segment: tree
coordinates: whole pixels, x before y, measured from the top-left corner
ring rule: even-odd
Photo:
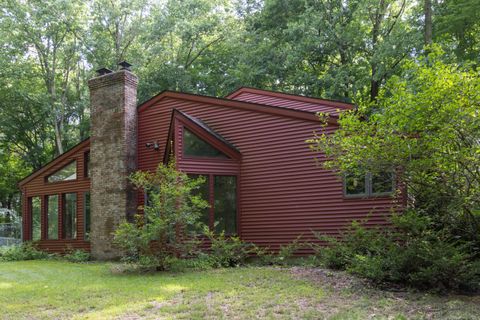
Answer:
[[[323,163],[326,167],[336,169],[340,172],[368,172],[378,173],[395,170],[405,187],[409,198],[408,207],[433,219],[439,229],[446,231],[450,236],[480,244],[480,122],[479,117],[480,95],[480,79],[476,72],[460,70],[458,66],[445,64],[438,59],[443,53],[434,46],[428,59],[422,58],[419,64],[411,60],[406,66],[403,77],[397,76],[393,77],[382,91],[373,110],[371,104],[361,105],[357,111],[344,113],[339,120],[340,129],[330,136],[320,131],[312,141],[314,151],[324,152],[329,159]]]

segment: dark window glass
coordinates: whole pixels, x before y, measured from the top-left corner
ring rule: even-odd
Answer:
[[[77,216],[76,212],[77,204],[77,197],[76,193],[68,193],[63,195],[63,217],[62,221],[63,225],[63,237],[67,239],[76,239],[76,226]]]
[[[188,156],[207,157],[228,158],[227,156],[188,130],[184,128],[183,143],[183,151],[184,155]]]
[[[237,232],[236,225],[237,204],[236,201],[236,176],[214,176],[214,197],[215,195],[214,206],[215,220],[218,224],[216,226],[216,232],[220,232],[224,230],[226,234],[233,234]]]
[[[90,177],[90,152],[86,152],[84,155],[84,177]]]
[[[48,177],[47,180],[49,182],[54,182],[63,181],[76,180],[77,178],[76,161],[72,162]]]
[[[345,194],[348,195],[364,195],[367,193],[366,184],[366,179],[365,175],[358,175],[346,174],[344,180],[345,178],[344,184],[345,182]]]
[[[84,195],[84,224],[85,222],[84,228],[85,232],[84,237],[85,240],[89,240],[90,236],[90,225],[91,221],[90,210],[90,192],[85,192]]]
[[[48,239],[58,239],[58,195],[52,195],[47,197],[47,221]]]
[[[198,189],[194,191],[194,195],[198,195],[204,200],[210,203],[209,198],[209,176],[206,175],[188,174],[189,177],[193,179],[198,179],[196,178],[202,177],[204,178],[204,182],[200,185]],[[204,208],[201,216],[199,220],[199,221],[203,223],[207,226],[210,226],[210,216],[209,211],[210,213],[210,208],[208,207]]]
[[[372,173],[371,176],[371,182],[372,194],[384,194],[393,192],[394,184],[394,176],[392,172],[383,172],[379,173]]]
[[[37,241],[41,239],[41,198],[39,197],[32,197],[30,201],[31,201],[31,219],[32,225],[31,223],[32,229],[32,241]]]

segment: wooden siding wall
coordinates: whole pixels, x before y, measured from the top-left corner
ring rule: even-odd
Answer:
[[[312,229],[326,234],[335,235],[352,221],[369,217],[368,225],[381,225],[387,223],[385,217],[390,214],[393,202],[390,197],[366,198],[344,198],[343,193],[343,185],[337,175],[318,166],[314,159],[316,155],[309,150],[305,140],[311,138],[313,131],[319,129],[319,123],[290,117],[221,106],[167,97],[147,108],[142,109],[139,114],[138,153],[138,167],[142,170],[154,170],[163,157],[171,118],[172,110],[176,109],[202,120],[210,127],[238,148],[242,154],[240,169],[240,235],[244,240],[254,242],[259,245],[276,248],[281,244],[286,244],[302,234],[305,239],[312,240]],[[146,148],[145,143],[158,141],[161,147],[159,151]],[[184,167],[190,171],[196,168],[186,163]],[[139,203],[143,202],[143,197],[139,197]],[[336,130],[332,125],[329,130]]]
[[[41,207],[41,240],[35,243],[40,249],[52,252],[57,252],[61,253],[71,249],[77,249],[90,250],[90,243],[84,239],[84,193],[90,191],[90,179],[85,177],[85,153],[89,151],[89,141],[85,141],[55,160],[51,164],[47,164],[47,169],[32,179],[21,186],[23,207],[23,241],[30,241],[32,238],[32,232],[30,204],[28,199],[31,197],[41,197],[42,202]],[[62,193],[77,193],[77,235],[76,239],[62,239],[62,216],[60,208],[62,207]],[[59,203],[59,208],[58,227],[60,236],[58,240],[47,239],[47,231],[45,227],[47,220],[47,212],[46,198],[50,195],[58,195]],[[50,183],[46,182],[45,178],[74,160],[77,160],[77,179],[72,181],[65,181]]]

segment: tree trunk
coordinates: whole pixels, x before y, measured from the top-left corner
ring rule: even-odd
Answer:
[[[424,0],[424,17],[425,21],[424,28],[424,41],[426,46],[430,45],[432,42],[432,32],[433,28],[432,21],[432,1],[430,0]]]

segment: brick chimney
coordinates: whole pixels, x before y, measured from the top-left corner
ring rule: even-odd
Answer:
[[[113,232],[121,221],[134,215],[137,206],[135,194],[128,180],[130,173],[136,169],[137,118],[136,101],[138,78],[122,65],[122,69],[116,72],[103,68],[98,71],[99,76],[89,80],[88,85],[90,90],[91,112],[90,163],[91,189],[91,232],[90,236],[92,257],[99,260],[106,260],[118,258],[121,252],[113,244]]]

